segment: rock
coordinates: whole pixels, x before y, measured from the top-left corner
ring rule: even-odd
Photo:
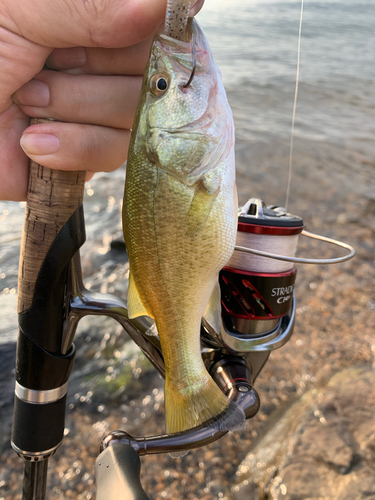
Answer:
[[[332,377],[325,387],[311,390],[294,403],[257,444],[240,465],[237,472],[237,479],[232,491],[234,500],[249,498],[253,500],[375,500],[375,395],[372,389],[375,384],[375,371],[368,367],[345,369]]]

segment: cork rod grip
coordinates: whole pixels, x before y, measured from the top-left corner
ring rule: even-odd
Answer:
[[[26,209],[21,246],[18,285],[18,313],[24,312],[31,306],[37,277],[44,259],[50,247],[60,230],[71,216],[82,203],[83,199],[85,176],[85,171],[66,171],[52,170],[30,161],[30,170]],[[32,119],[30,124],[41,123],[47,123],[51,120],[41,119]]]

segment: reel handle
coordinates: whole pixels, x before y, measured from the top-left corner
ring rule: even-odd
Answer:
[[[130,445],[125,445],[120,443],[116,443],[104,450],[97,458],[95,468],[96,472],[97,500],[150,500],[144,491],[140,481],[140,460],[138,454]]]
[[[59,232],[66,222],[82,203],[84,190],[85,172],[51,170],[36,163],[31,160],[27,201],[21,247],[18,287],[18,314],[26,311],[32,304],[36,280],[43,261],[51,245]],[[32,119],[30,124],[47,123],[51,121],[47,119]]]

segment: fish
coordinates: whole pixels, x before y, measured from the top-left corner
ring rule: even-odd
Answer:
[[[218,274],[234,252],[237,224],[237,197],[235,180],[233,119],[221,78],[205,36],[195,19],[189,19],[184,42],[161,33],[155,36],[146,68],[130,141],[127,163],[123,209],[123,228],[129,260],[130,274],[127,305],[130,319],[145,315],[154,318],[165,362],[165,416],[167,433],[180,432],[204,424],[223,431],[243,428],[245,416],[241,407],[226,397],[207,372],[201,355],[200,332],[202,317],[206,314],[219,327],[221,310]]]

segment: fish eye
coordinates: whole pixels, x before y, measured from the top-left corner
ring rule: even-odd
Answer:
[[[164,78],[160,78],[157,82],[157,86],[158,90],[162,91],[166,90],[167,86],[167,82]]]
[[[169,81],[167,76],[159,73],[159,74],[154,75],[151,79],[150,85],[151,91],[154,95],[163,95],[167,90],[169,85]]]

